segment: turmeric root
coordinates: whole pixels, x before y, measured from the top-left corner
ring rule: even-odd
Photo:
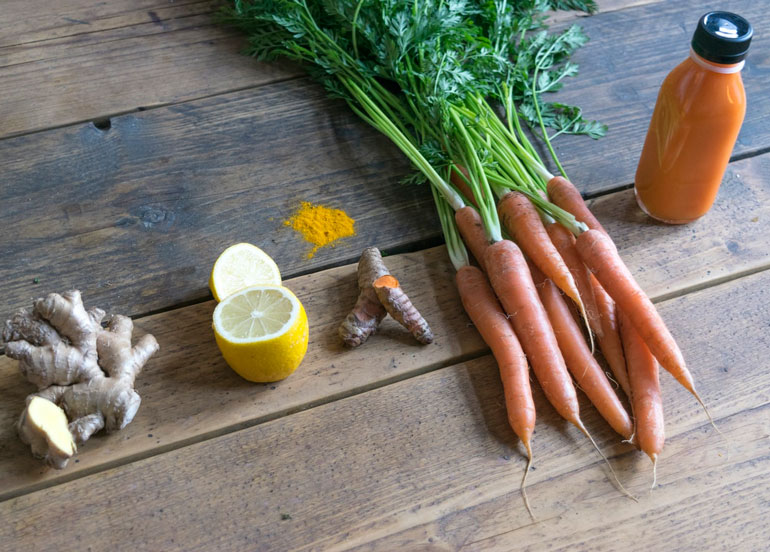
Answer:
[[[425,344],[433,342],[433,335],[428,325],[400,287],[397,279],[390,274],[383,261],[379,250],[375,247],[368,247],[362,254],[358,264],[358,281],[360,292],[356,305],[343,322],[339,329],[339,333],[345,345],[352,347],[360,346],[369,336],[373,334],[384,317],[389,314],[409,330],[418,341]]]
[[[379,250],[375,247],[369,247],[363,251],[357,267],[358,283],[360,292],[356,303],[353,309],[347,316],[339,328],[339,334],[346,346],[351,347],[357,347],[366,341],[376,330],[378,326],[387,314],[385,308],[380,302],[372,285],[375,280],[389,273],[383,261]]]
[[[402,289],[397,279],[391,275],[384,275],[374,281],[373,286],[378,298],[389,314],[407,329],[420,343],[427,344],[432,343],[433,335],[427,323]]]
[[[100,309],[85,310],[79,290],[51,295],[35,301],[32,310],[20,309],[6,323],[2,336],[6,344],[6,356],[19,360],[21,374],[40,389],[27,398],[27,405],[17,425],[21,440],[30,445],[34,455],[45,459],[48,464],[58,469],[64,468],[76,451],[76,445],[82,445],[94,433],[103,428],[109,432],[121,429],[133,420],[141,401],[133,386],[135,378],[146,362],[158,349],[158,343],[152,335],[145,335],[132,347],[133,324],[130,318],[114,315],[105,329],[100,323],[106,314]]]

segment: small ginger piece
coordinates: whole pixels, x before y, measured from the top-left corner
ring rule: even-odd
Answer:
[[[83,444],[94,433],[102,429],[110,432],[121,429],[132,421],[142,400],[134,389],[134,379],[147,361],[158,349],[158,343],[152,335],[145,335],[132,346],[133,323],[130,318],[118,315],[112,317],[105,328],[100,324],[106,313],[100,309],[85,310],[79,290],[59,294],[51,294],[35,301],[33,309],[20,309],[6,323],[1,337],[6,343],[6,356],[19,360],[19,369],[26,379],[38,386],[39,391],[27,397],[27,406],[17,423],[21,439],[30,445],[34,455],[43,458],[55,468],[62,469],[76,450],[75,444]]]
[[[380,277],[373,282],[373,287],[381,303],[390,315],[406,328],[420,343],[429,344],[433,342],[433,335],[430,327],[403,290],[396,278],[388,274]]]
[[[376,330],[378,326],[387,314],[385,308],[380,302],[372,285],[375,280],[389,273],[383,261],[379,250],[375,247],[369,247],[363,251],[357,267],[358,283],[360,292],[356,303],[339,328],[339,334],[346,346],[351,347],[357,347],[366,341]]]

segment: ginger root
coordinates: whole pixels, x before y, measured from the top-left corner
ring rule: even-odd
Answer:
[[[374,332],[388,313],[412,333],[415,338],[425,345],[433,341],[433,335],[427,323],[414,306],[401,288],[397,279],[390,274],[383,261],[379,250],[375,247],[368,247],[362,254],[357,267],[359,289],[360,293],[354,308],[346,317],[339,329],[339,334],[346,346],[355,347],[360,345]]]
[[[76,451],[76,446],[85,443],[92,434],[104,428],[108,433],[121,429],[133,420],[141,401],[133,387],[135,378],[146,362],[158,349],[158,343],[152,335],[145,335],[132,347],[133,323],[129,317],[114,315],[104,329],[100,323],[106,314],[100,308],[85,309],[78,290],[52,295],[35,301],[33,309],[20,309],[6,322],[2,335],[8,357],[19,360],[20,371],[27,380],[38,386],[38,392],[27,397],[27,405],[16,426],[22,441],[30,445],[34,455],[45,459],[48,464],[58,469],[63,469]]]

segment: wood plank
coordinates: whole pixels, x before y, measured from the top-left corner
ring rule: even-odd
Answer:
[[[177,18],[212,13],[223,4],[217,0],[187,0],[183,2],[176,0],[115,0],[111,2],[95,3],[91,0],[60,0],[43,11],[23,0],[5,0],[0,15],[0,47],[40,41],[146,23],[151,20],[161,22]],[[600,13],[663,0],[599,0],[598,4]],[[580,13],[562,11],[551,14],[550,21],[559,22],[583,17]]]
[[[440,230],[427,187],[401,187],[397,182],[409,169],[400,152],[317,89],[303,81],[279,83],[261,88],[113,119],[111,129],[105,132],[89,124],[0,141],[0,169],[7,185],[0,185],[0,217],[15,234],[0,234],[0,277],[5,284],[0,313],[8,313],[42,293],[77,286],[95,304],[112,311],[136,315],[208,297],[207,278],[214,260],[226,246],[239,241],[251,241],[274,256],[286,277],[355,260],[363,247],[375,244],[385,250],[440,240]],[[754,270],[767,264],[766,237],[770,192],[763,182],[770,169],[770,157],[765,155],[735,163],[729,168],[715,208],[702,220],[680,228],[653,224],[637,209],[628,191],[621,199],[600,200],[592,207],[617,240],[624,255],[640,257],[630,264],[650,272],[647,251],[654,251],[665,272],[646,277],[652,291],[684,277],[686,286],[737,270]],[[357,221],[357,236],[306,260],[304,244],[295,233],[281,224],[302,199],[345,208]]]
[[[714,206],[708,214],[693,223],[685,225],[668,225],[654,221],[638,209],[632,190],[601,197],[587,203],[614,239],[622,256],[648,294],[659,299],[674,296],[685,290],[707,286],[739,274],[745,274],[766,268],[770,259],[767,236],[761,229],[770,216],[765,195],[765,176],[770,168],[770,156],[765,155],[732,163],[728,168]]]
[[[135,7],[134,2],[111,2],[115,7],[83,5],[84,0],[69,0],[66,6],[45,16],[25,17],[22,29],[37,39],[25,44],[0,49],[0,121],[0,137],[101,118],[146,107],[183,101],[298,75],[297,68],[281,65],[259,65],[236,54],[243,43],[242,37],[211,24],[205,1],[164,7],[162,0],[144,0]],[[612,125],[611,138],[600,142],[562,138],[560,151],[572,177],[584,188],[593,192],[631,181],[659,83],[671,67],[685,57],[690,35],[681,32],[681,24],[691,30],[696,20],[682,22],[680,13],[701,13],[700,5],[694,2],[657,9],[653,0],[606,0],[597,16],[579,18],[593,40],[577,57],[583,73],[568,84],[564,97],[583,105],[587,113]],[[765,39],[758,35],[746,73],[751,108],[736,153],[743,155],[765,149],[770,143],[766,127],[761,122],[770,108],[762,98]],[[759,29],[768,15],[747,0],[726,6],[748,15]],[[650,28],[666,30],[671,36],[641,48],[639,42],[647,40]],[[87,26],[100,30],[72,34],[56,25],[62,20],[77,29]],[[563,26],[578,18],[574,13],[562,13],[555,24]],[[19,6],[4,13],[17,15],[6,26],[18,24]],[[47,32],[57,39],[43,40]],[[13,59],[14,66],[1,69]]]
[[[581,12],[567,11],[550,12],[548,20],[548,24],[555,27],[566,22],[571,23],[576,22],[580,23],[585,18],[603,14],[608,12],[661,2],[665,0],[596,0],[596,4],[598,8],[596,14],[590,15]]]
[[[431,325],[436,340],[433,345],[422,347],[392,319],[385,320],[378,333],[360,348],[349,351],[342,349],[336,330],[358,297],[354,264],[304,276],[285,282],[304,303],[310,323],[309,351],[300,369],[288,379],[272,385],[252,384],[240,378],[226,366],[216,347],[211,329],[213,301],[144,318],[136,322],[138,332],[152,332],[162,347],[137,380],[137,389],[142,397],[141,416],[117,435],[91,439],[65,471],[52,470],[30,459],[28,448],[18,440],[14,426],[27,395],[35,390],[19,374],[16,361],[0,355],[0,481],[0,499],[110,464],[162,450],[266,420],[297,410],[430,370],[484,352],[483,342],[462,312],[454,286],[454,270],[447,260],[444,247],[386,258],[387,263]]]
[[[608,548],[622,536],[635,535],[634,542],[657,550],[668,540],[683,543],[697,526],[697,542],[738,540],[745,523],[761,524],[763,504],[768,500],[767,425],[770,408],[770,382],[766,371],[756,369],[770,353],[768,297],[769,272],[765,272],[665,302],[661,310],[675,329],[699,327],[681,337],[701,391],[733,446],[728,460],[721,440],[709,428],[693,399],[669,377],[663,378],[669,440],[659,468],[659,490],[635,504],[620,495],[606,479],[606,471],[577,432],[563,425],[537,392],[539,428],[535,436],[536,469],[531,475],[529,493],[541,522],[532,525],[521,503],[518,488],[522,460],[502,408],[502,390],[490,357],[448,368],[168,453],[0,503],[1,542],[22,543],[36,549],[82,542],[96,543],[99,547],[185,549],[254,547],[266,550],[305,549],[340,549],[371,544],[374,549],[462,548],[485,549],[483,538],[503,548],[518,544]],[[582,415],[605,449],[612,447],[619,476],[637,493],[645,493],[650,481],[649,461],[613,438],[588,407]],[[727,503],[719,518],[704,515],[716,501]],[[67,522],[53,513],[67,510]]]
[[[0,235],[1,276],[6,284],[0,312],[9,312],[40,293],[68,287],[80,288],[93,302],[116,312],[135,315],[209,297],[206,281],[214,261],[224,248],[238,241],[250,241],[274,256],[286,277],[354,260],[365,246],[375,243],[383,250],[437,235],[438,224],[432,208],[424,214],[430,194],[426,187],[402,187],[398,182],[409,170],[400,152],[322,93],[305,82],[288,81],[261,88],[112,119],[112,127],[104,132],[90,124],[0,141],[0,167],[5,185],[0,186],[0,208],[4,225],[15,233]],[[283,223],[302,201],[318,202],[345,209],[357,222],[357,236],[306,259],[311,247]],[[45,278],[36,286],[35,277]]]
[[[728,460],[718,441],[700,427],[669,438],[661,466],[671,463],[664,481],[650,494],[646,488],[649,484],[649,465],[645,458],[623,459],[624,471],[634,470],[635,489],[640,499],[640,504],[620,504],[596,485],[602,483],[596,470],[580,470],[533,485],[528,494],[546,506],[536,525],[512,518],[510,511],[515,500],[508,494],[454,512],[427,523],[355,548],[359,550],[429,549],[474,551],[549,550],[637,551],[656,550],[764,550],[770,534],[767,524],[761,522],[768,510],[770,475],[767,450],[758,443],[766,440],[770,410],[766,404],[749,411],[743,411],[719,421],[721,430],[730,435],[732,449]]]
[[[13,362],[0,357],[0,416],[0,443],[7,443],[0,455],[0,473],[8,473],[7,493],[13,493],[73,474],[150,453],[154,447],[172,447],[244,424],[253,424],[320,401],[326,401],[483,353],[484,347],[473,329],[468,327],[452,283],[452,269],[443,248],[387,258],[390,266],[402,281],[436,332],[438,345],[425,349],[404,347],[405,342],[379,338],[356,352],[343,353],[336,342],[336,328],[355,299],[353,265],[300,277],[288,282],[308,307],[311,324],[311,352],[301,371],[275,390],[259,386],[260,400],[254,403],[254,387],[228,373],[210,337],[211,302],[140,319],[141,328],[157,335],[163,350],[142,378],[141,389],[148,415],[135,421],[121,436],[92,441],[66,474],[44,470],[37,464],[17,462],[28,453],[13,434],[12,423],[31,388],[22,381]],[[700,222],[682,228],[651,224],[638,213],[630,190],[603,197],[591,206],[617,240],[623,257],[645,290],[657,300],[770,266],[766,235],[770,217],[770,199],[763,178],[770,164],[770,154],[734,164],[732,176],[717,209]],[[176,392],[178,400],[172,410],[164,405],[170,381],[181,383]],[[133,248],[115,251],[115,258],[124,258]],[[87,304],[104,305],[86,292]],[[199,398],[200,387],[218,391]],[[290,241],[277,247],[278,252],[295,247]],[[199,270],[200,287],[206,286],[204,270]],[[203,238],[193,237],[192,243],[199,248]],[[356,367],[352,372],[339,368],[343,365]],[[376,243],[381,243],[385,236],[381,231]],[[29,293],[42,293],[42,285]],[[403,335],[398,328],[390,337]]]
[[[567,173],[582,191],[594,194],[633,182],[634,174],[660,85],[666,74],[688,56],[689,44],[699,16],[707,10],[698,0],[674,1],[609,12],[593,17],[582,18],[579,22],[592,40],[575,54],[574,61],[580,65],[579,76],[568,81],[563,90],[552,97],[582,106],[586,117],[600,120],[610,126],[606,138],[597,141],[571,136],[560,136],[554,144]],[[733,153],[742,157],[767,148],[770,144],[770,126],[766,122],[770,107],[770,97],[767,93],[770,62],[770,37],[756,33],[743,75],[749,105],[743,126]],[[750,0],[731,0],[721,3],[719,9],[733,11],[746,17],[756,29],[766,28],[770,23],[770,14],[763,3]]]
[[[43,12],[28,3],[15,1],[6,4],[0,18],[0,118],[0,137],[26,133],[165,104],[174,103],[296,76],[302,72],[290,64],[258,64],[239,55],[244,43],[243,37],[234,31],[214,25],[212,15],[222,4],[213,0],[178,2],[163,0],[121,1],[95,4],[86,0],[66,0]],[[559,15],[563,21],[574,20],[578,15],[566,12]],[[622,2],[609,0],[608,4],[616,9]]]
[[[175,11],[184,13],[185,7],[163,13],[165,20],[153,10],[144,12],[142,23],[0,48],[0,138],[95,119],[109,115],[198,98],[231,90],[255,86],[300,75],[300,71],[289,63],[262,64],[241,54],[245,44],[243,37],[214,23],[210,13],[197,14],[188,7],[189,15],[174,17]]]
[[[43,9],[25,0],[5,0],[0,15],[0,48],[113,29],[155,21],[159,25],[168,20],[191,16],[211,13],[221,4],[215,0],[116,0],[109,2],[94,2],[90,0],[59,0]]]

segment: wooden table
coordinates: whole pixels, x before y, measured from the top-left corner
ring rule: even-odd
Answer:
[[[758,31],[744,73],[750,108],[717,202],[710,214],[690,226],[655,225],[638,210],[629,187],[661,78],[685,56],[696,19],[704,9],[698,1],[605,0],[595,17],[578,19],[592,39],[575,57],[582,70],[562,94],[611,127],[606,139],[559,138],[561,159],[681,344],[699,387],[730,447],[712,429],[695,401],[665,373],[662,379],[668,437],[652,494],[650,460],[620,440],[583,400],[584,421],[638,503],[622,497],[609,481],[607,469],[583,437],[556,416],[536,386],[538,419],[528,493],[539,521],[530,521],[517,488],[524,465],[521,448],[507,424],[495,362],[462,312],[427,187],[398,185],[409,168],[398,151],[290,65],[266,65],[239,55],[243,39],[211,22],[218,1],[147,0],[34,2],[6,0],[0,8],[0,270],[0,318],[48,292],[79,288],[88,304],[133,316],[139,332],[153,332],[162,347],[136,381],[143,403],[133,423],[118,434],[94,436],[63,472],[45,468],[18,439],[13,426],[32,388],[7,356],[0,359],[0,550],[544,550],[765,550],[770,536],[770,308],[770,186],[769,13],[761,1],[727,0],[720,7],[746,15]],[[249,240],[272,254],[307,309],[311,324],[310,348],[302,367],[286,381],[269,385],[250,385],[225,366],[209,328],[214,305],[206,285],[212,263],[226,245]],[[367,245],[378,245],[435,330],[436,344],[419,347],[391,320],[363,348],[343,351],[335,329],[355,299],[354,262]],[[344,208],[356,221],[357,235],[307,260],[308,245],[282,224],[301,200]],[[568,25],[578,17],[561,13],[556,24]]]

